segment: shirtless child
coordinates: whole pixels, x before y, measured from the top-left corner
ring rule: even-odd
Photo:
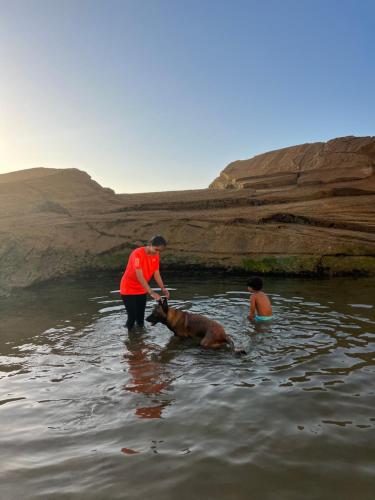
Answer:
[[[249,320],[262,321],[267,321],[273,319],[272,310],[272,306],[270,300],[266,294],[262,291],[263,283],[262,279],[259,277],[251,277],[247,282],[248,289],[251,294],[250,299],[250,313],[248,317]]]

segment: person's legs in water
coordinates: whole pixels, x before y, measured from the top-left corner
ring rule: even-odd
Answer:
[[[137,295],[121,295],[127,314],[127,320],[125,325],[128,330],[131,330],[134,326],[135,320],[136,322],[137,312],[137,300],[136,302]]]
[[[146,306],[147,294],[140,294],[142,295],[137,295],[136,304],[136,320],[137,324],[140,328],[144,326],[144,322],[145,310]]]

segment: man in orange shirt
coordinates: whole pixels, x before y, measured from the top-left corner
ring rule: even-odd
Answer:
[[[136,322],[141,328],[144,324],[144,319],[147,295],[148,294],[156,300],[161,299],[160,295],[150,288],[148,283],[153,276],[162,291],[164,296],[169,299],[169,293],[165,287],[159,271],[160,253],[166,248],[167,242],[162,236],[158,235],[153,237],[147,246],[137,248],[130,254],[126,269],[122,277],[120,287],[120,293],[124,303],[127,313],[127,319],[126,326],[130,331]]]

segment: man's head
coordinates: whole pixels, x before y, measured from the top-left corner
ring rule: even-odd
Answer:
[[[247,286],[250,291],[260,291],[263,287],[263,282],[261,278],[256,276],[252,276],[254,277],[249,278],[247,282]]]
[[[168,303],[166,298],[161,298],[158,302],[151,313],[146,319],[149,323],[153,326],[160,322],[165,324],[167,320],[168,307]]]
[[[149,249],[152,254],[160,253],[166,248],[167,244],[166,240],[160,235],[156,235],[151,238],[149,242]]]

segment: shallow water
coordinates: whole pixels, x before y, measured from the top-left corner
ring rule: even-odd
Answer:
[[[164,325],[150,326],[129,336],[124,328],[125,312],[116,290],[119,283],[112,278],[54,283],[0,300],[0,495],[1,499],[188,499],[373,499],[375,488],[375,402],[374,398],[375,284],[374,279],[266,279],[266,290],[271,296],[277,318],[273,323],[255,326],[247,321],[248,295],[241,278],[202,277],[169,278],[171,305],[215,318],[222,323],[238,345],[246,349],[248,355],[238,358],[225,351],[205,351],[193,342],[173,338]]]

